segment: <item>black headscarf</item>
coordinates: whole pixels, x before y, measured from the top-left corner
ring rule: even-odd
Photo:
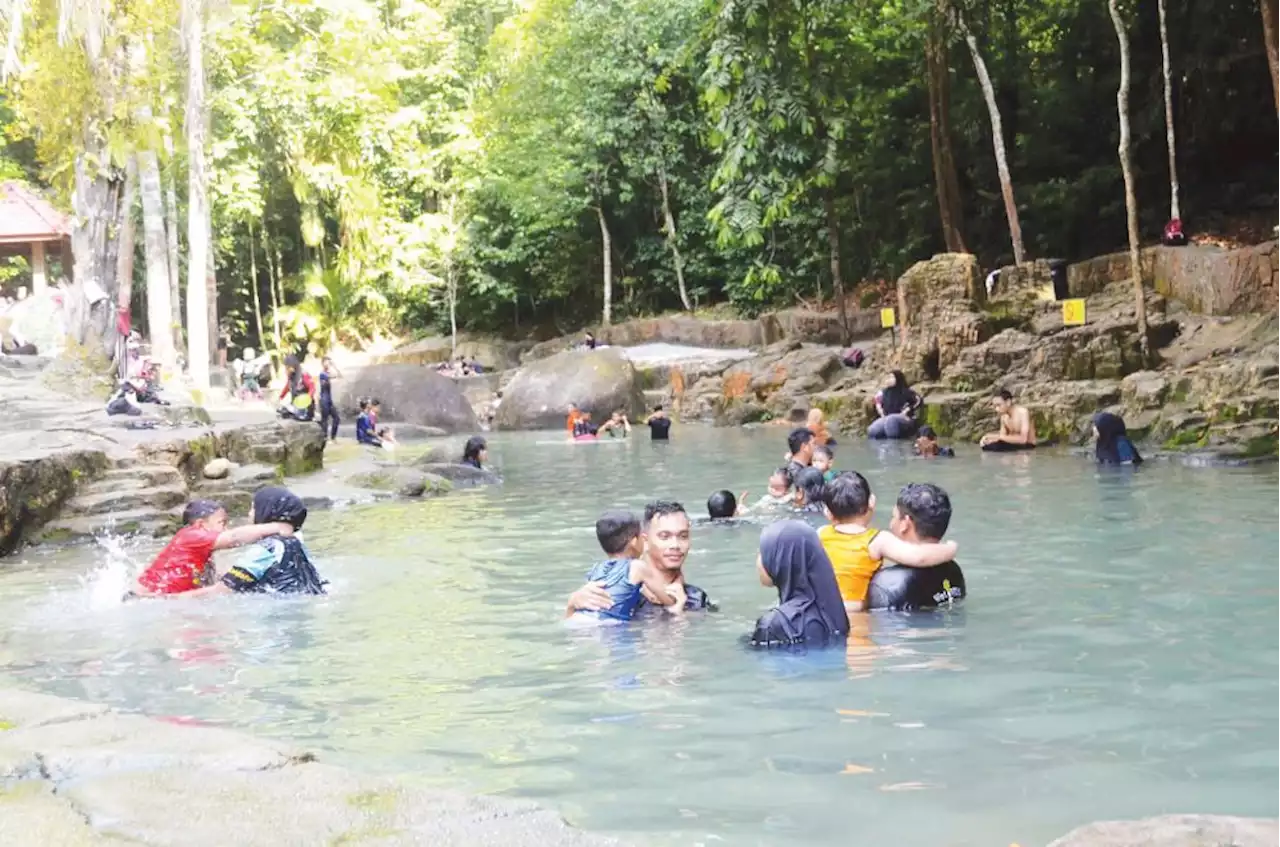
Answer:
[[[904,407],[911,406],[911,410],[906,413],[910,416],[914,413],[914,409],[918,404],[919,397],[911,388],[902,371],[896,370],[891,372],[894,379],[894,385],[881,390],[881,407],[885,416],[903,413]]]
[[[253,519],[255,524],[278,522],[288,523],[296,530],[301,528],[306,519],[308,511],[301,499],[283,487],[268,487],[260,490],[253,496]]]
[[[1112,413],[1100,412],[1093,417],[1093,425],[1098,433],[1095,448],[1095,457],[1100,464],[1140,464],[1144,461],[1127,435],[1126,426],[1122,418]]]
[[[814,511],[821,511],[825,482],[824,473],[816,468],[806,467],[795,476],[794,483],[795,487],[804,491],[805,497],[805,508],[812,507]]]
[[[850,627],[831,563],[814,529],[801,521],[781,521],[768,526],[761,535],[760,550],[763,565],[778,591],[779,603],[757,621],[751,644],[759,647],[805,643],[814,647],[844,637]]]

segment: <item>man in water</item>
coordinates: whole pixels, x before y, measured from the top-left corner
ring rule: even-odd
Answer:
[[[631,426],[625,411],[621,409],[616,409],[612,414],[609,420],[599,427],[597,434],[600,436],[609,435],[613,437],[628,437],[631,431]]]
[[[671,420],[664,411],[663,406],[659,405],[654,407],[653,413],[645,420],[651,431],[651,440],[655,441],[660,440],[664,441],[669,440],[669,432],[671,425]]]
[[[1026,407],[1014,403],[1013,395],[1007,390],[1000,390],[991,401],[999,416],[1000,426],[999,431],[983,435],[979,443],[984,450],[1000,451],[1030,449],[1036,447],[1036,437],[1030,413]]]
[[[953,560],[936,566],[912,568],[900,565],[881,567],[870,580],[864,608],[868,610],[908,610],[932,608],[950,604],[966,596],[965,578],[961,569]],[[910,483],[901,489],[890,520],[890,531],[900,539],[915,544],[939,543],[947,530],[952,516],[952,508],[949,497],[943,489],[933,484]]]
[[[788,437],[788,470],[793,481],[798,478],[799,474],[812,463],[813,452],[815,445],[813,432],[806,428],[798,428],[792,430]]]
[[[714,605],[700,588],[685,583],[682,570],[690,549],[690,520],[683,506],[677,502],[659,500],[646,505],[642,528],[645,544],[642,558],[649,564],[671,585],[683,585],[686,597],[685,610],[713,609]],[[568,597],[566,615],[581,610],[604,611],[614,606],[614,599],[602,584],[589,582]],[[646,597],[646,602],[653,603],[652,599]]]

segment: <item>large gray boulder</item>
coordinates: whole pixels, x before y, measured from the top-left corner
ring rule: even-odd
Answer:
[[[358,401],[362,398],[377,398],[381,400],[381,421],[392,423],[399,422],[437,428],[449,433],[479,430],[479,423],[471,405],[454,381],[438,374],[432,368],[411,364],[375,364],[347,371],[342,379],[335,379],[333,383],[334,399],[344,417],[351,421],[358,413]]]
[[[568,407],[571,403],[592,414],[596,423],[602,423],[613,410],[621,408],[634,418],[643,413],[643,395],[639,377],[630,361],[617,349],[598,349],[590,351],[569,351],[530,363],[521,369],[506,388],[494,424],[495,428],[508,430],[557,428],[564,425]]]
[[[1085,825],[1052,842],[1048,847],[1228,847],[1275,847],[1280,836],[1276,819],[1270,819],[1188,814],[1159,816],[1135,821],[1106,821]]]

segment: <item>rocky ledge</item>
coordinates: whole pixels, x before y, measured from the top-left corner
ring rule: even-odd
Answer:
[[[66,845],[70,847],[118,844],[271,847],[376,843],[382,845],[513,845],[581,847],[616,844],[615,840],[574,830],[555,814],[524,800],[474,796],[413,787],[393,779],[375,778],[324,763],[311,753],[221,729],[121,713],[103,706],[15,690],[0,690],[0,844]]]
[[[1134,821],[1106,821],[1085,825],[1052,842],[1048,847],[1275,847],[1280,840],[1280,828],[1276,819],[1247,818],[1211,815],[1165,815]]]

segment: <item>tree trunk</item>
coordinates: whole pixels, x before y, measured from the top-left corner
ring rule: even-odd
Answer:
[[[138,184],[138,170],[134,157],[130,156],[126,161],[123,190],[116,223],[117,245],[115,278],[118,286],[115,301],[117,327],[119,322],[119,314],[131,315],[133,274],[136,243],[133,213]],[[119,338],[115,347],[116,363],[121,379],[127,377],[127,352],[124,338]]]
[[[164,206],[158,158],[154,151],[148,150],[138,153],[142,201],[145,256],[146,260],[147,322],[153,356],[161,365],[162,371],[172,373],[176,364],[171,296],[172,292],[167,247]]]
[[[277,285],[279,261],[279,253],[273,254],[273,242],[268,231],[264,228],[264,253],[268,262],[269,284],[272,307],[272,335],[276,356],[272,358],[272,368],[274,374],[276,358],[279,358],[282,342],[280,328],[279,310],[282,304],[282,298],[278,295]]]
[[[89,169],[97,167],[96,163],[106,159],[105,151],[86,145],[87,149],[75,159],[72,204],[74,213],[71,237],[73,276],[71,288],[65,299],[66,328],[72,341],[108,356],[113,354],[115,337],[114,304],[114,270],[111,230],[115,221],[119,194],[118,183],[102,173],[89,174]]]
[[[1022,236],[1004,144],[1001,116],[995,97],[994,89],[975,37],[969,29],[958,9],[953,7],[956,25],[965,40],[971,55],[989,113],[993,136],[993,146],[1010,233],[1015,263],[1021,264],[1025,258]]]
[[[842,275],[842,254],[839,235],[839,222],[835,206],[833,189],[827,188],[823,190],[823,202],[830,256],[830,266],[833,283],[833,292],[837,302],[838,312],[842,329],[843,341],[846,345],[850,339],[850,332],[844,286]]]
[[[256,241],[252,219],[248,219],[250,262],[250,288],[254,312],[258,348],[259,352],[265,349],[265,340],[260,297],[258,269],[256,263]]]
[[[1176,161],[1175,131],[1171,71],[1171,65],[1167,25],[1166,0],[1158,0],[1159,24],[1161,42],[1167,148],[1168,152],[1170,185],[1170,219],[1181,219],[1179,200],[1179,190]]]
[[[945,244],[949,252],[968,252],[963,239],[963,210],[950,138],[949,101],[949,70],[946,59],[946,39],[941,15],[934,15],[930,21],[926,46],[926,55],[930,116],[931,146],[940,219]]]
[[[1260,0],[1260,7],[1263,23],[1264,42],[1273,84],[1273,89],[1276,100],[1277,112],[1280,113],[1280,49],[1278,45],[1276,8],[1273,0]]]
[[[169,132],[164,132],[165,155],[169,166],[169,173],[165,181],[165,222],[169,275],[172,342],[176,362],[176,352],[183,349],[184,343],[182,313],[179,220],[179,209],[176,194],[176,164],[174,160],[174,146],[172,136]]]
[[[677,279],[679,295],[685,311],[692,311],[692,306],[687,291],[683,270],[683,263],[677,242],[676,222],[670,207],[668,182],[664,166],[659,165],[659,176],[662,200],[662,208],[665,224],[667,241],[673,256],[673,261]]]
[[[189,185],[188,208],[188,244],[187,309],[188,367],[192,381],[197,389],[205,390],[209,388],[210,347],[207,266],[209,254],[207,219],[208,211],[204,110],[205,84],[203,61],[203,0],[185,0],[186,43],[188,63],[188,86],[185,121],[187,134]]]
[[[1108,6],[1118,40],[1121,65],[1120,83],[1117,94],[1117,103],[1119,122],[1119,138],[1118,151],[1124,180],[1131,278],[1134,289],[1138,332],[1141,354],[1145,366],[1150,360],[1149,344],[1140,257],[1137,204],[1131,160],[1129,111],[1130,57],[1128,36],[1116,0],[1109,0]]]
[[[205,228],[207,249],[206,282],[209,336],[209,353],[211,361],[217,367],[221,366],[218,350],[218,344],[222,334],[220,327],[218,313],[218,295],[216,273],[216,251],[212,233],[212,213],[210,203],[206,200]],[[206,123],[206,138],[209,137]]]
[[[602,205],[596,205],[596,209],[602,238],[603,260],[603,325],[611,324],[612,308],[612,270],[611,237]]]

